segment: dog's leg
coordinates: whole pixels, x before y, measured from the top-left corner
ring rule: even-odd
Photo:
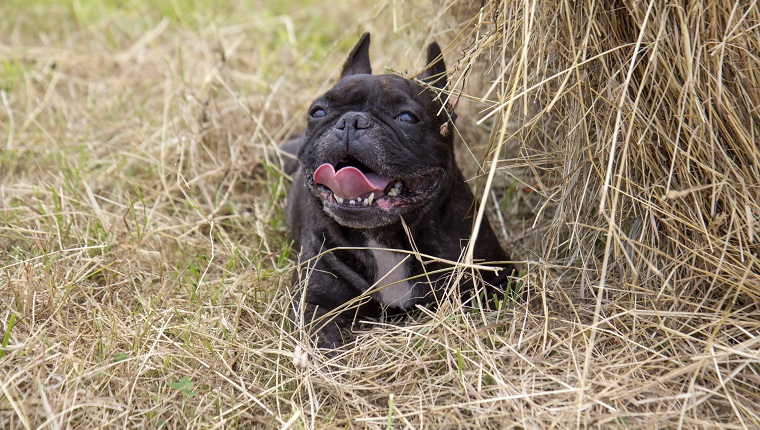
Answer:
[[[294,309],[291,315],[291,319],[295,324],[295,329],[303,329],[311,341],[319,348],[330,350],[340,347],[344,342],[341,329],[346,326],[347,322],[346,318],[340,315],[332,315],[331,310],[320,306],[305,302],[302,309]]]

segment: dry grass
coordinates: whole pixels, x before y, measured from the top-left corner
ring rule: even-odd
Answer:
[[[758,261],[760,180],[760,12],[755,2],[619,2],[485,2],[463,1],[343,4],[328,8],[318,2],[216,2],[211,6],[190,1],[66,2],[11,0],[0,7],[0,241],[0,428],[217,428],[575,428],[760,428],[760,265]],[[275,144],[300,128],[307,103],[328,84],[357,35],[372,30],[374,63],[415,71],[421,65],[424,41],[442,41],[459,91],[459,130],[465,140],[460,156],[479,191],[493,197],[487,210],[512,254],[520,259],[529,300],[492,313],[468,309],[455,301],[434,312],[423,311],[401,323],[372,322],[335,359],[313,356],[306,371],[293,366],[293,351],[302,345],[284,329],[283,314],[292,268],[281,209],[286,180],[276,172]],[[263,158],[273,167],[257,176],[253,166]]]

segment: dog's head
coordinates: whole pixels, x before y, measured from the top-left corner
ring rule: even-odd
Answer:
[[[451,187],[456,168],[453,152],[453,129],[454,113],[443,105],[437,91],[447,87],[446,70],[439,47],[435,42],[428,46],[427,66],[416,81],[393,75],[372,75],[369,57],[369,34],[365,33],[353,49],[343,67],[341,77],[334,87],[316,100],[309,109],[307,130],[299,152],[299,158],[307,184],[324,209],[335,221],[344,226],[363,229],[379,227],[398,222],[401,216],[408,220],[422,216],[442,198]]]

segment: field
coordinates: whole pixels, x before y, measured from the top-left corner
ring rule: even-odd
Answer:
[[[756,2],[703,1],[643,2],[575,2],[379,0],[323,3],[315,1],[4,0],[0,10],[0,429],[76,428],[495,428],[760,428],[760,56],[760,10]],[[296,259],[286,233],[283,206],[289,179],[281,173],[276,144],[303,129],[309,102],[334,82],[347,52],[363,31],[371,31],[374,72],[413,74],[422,69],[426,43],[440,42],[450,73],[450,98],[457,103],[458,160],[507,249],[521,269],[524,297],[494,310],[472,309],[455,300],[436,310],[421,310],[401,321],[367,321],[351,343],[331,357],[312,350],[288,326],[285,316]],[[294,365],[295,350],[309,352],[307,366]]]

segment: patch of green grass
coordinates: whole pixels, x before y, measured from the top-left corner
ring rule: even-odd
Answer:
[[[169,384],[170,387],[182,393],[185,397],[190,397],[194,396],[198,391],[191,388],[195,385],[188,376],[183,376],[182,378]]]
[[[15,323],[16,318],[16,314],[14,312],[10,312],[9,318],[6,325],[6,329],[3,336],[2,343],[0,350],[0,359],[2,359],[6,353],[6,349],[10,336],[12,330]]]
[[[3,56],[0,60],[0,88],[5,91],[8,92],[12,91],[14,87],[18,82],[23,80],[26,75],[32,70],[32,65],[27,64],[16,58]]]

